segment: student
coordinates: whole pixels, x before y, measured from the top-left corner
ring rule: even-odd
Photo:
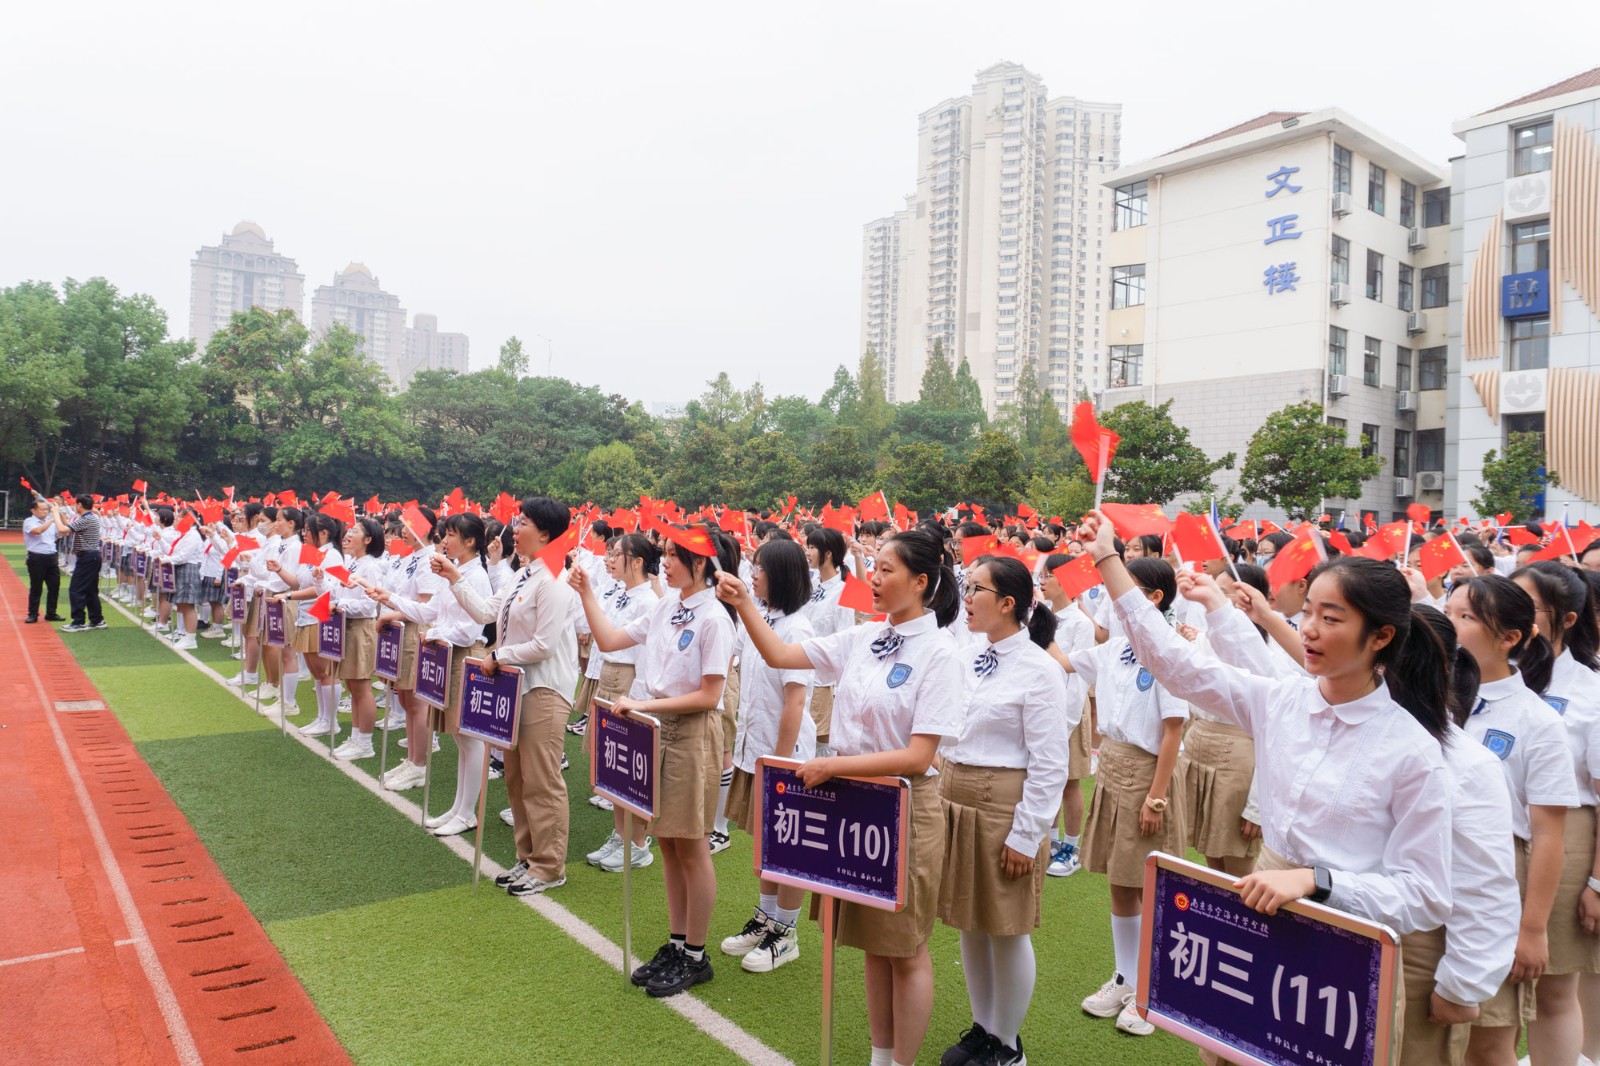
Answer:
[[[873,1066],[913,1063],[925,1038],[933,1003],[933,970],[928,948],[944,860],[944,826],[932,766],[940,742],[960,735],[963,665],[954,636],[945,629],[957,616],[957,585],[939,534],[920,528],[890,536],[878,553],[873,577],[874,609],[888,618],[794,645],[784,643],[765,622],[743,584],[727,574],[720,580],[718,595],[736,605],[751,640],[768,665],[781,670],[815,668],[818,681],[835,684],[832,755],[805,762],[798,773],[808,787],[838,776],[905,776],[910,781],[912,813],[907,860],[907,904],[899,914],[839,902],[838,941],[866,952],[865,977]]]
[[[285,611],[285,645],[278,647],[264,644],[263,661],[267,684],[258,690],[259,708],[263,715],[269,715],[279,703],[279,713],[289,715],[298,713],[297,692],[300,675],[300,664],[293,647],[294,616]],[[265,579],[259,588],[268,600],[291,590],[284,578],[285,571],[299,566],[298,559],[305,522],[304,512],[294,507],[279,507],[271,528],[275,539],[263,553],[262,565]]]
[[[1523,891],[1522,922],[1510,975],[1493,998],[1480,1005],[1467,1052],[1474,1062],[1513,1060],[1520,1027],[1529,1017],[1529,998],[1537,994],[1539,1022],[1529,1027],[1530,1052],[1542,1063],[1573,1062],[1581,1043],[1581,1017],[1577,1009],[1575,974],[1541,980],[1550,957],[1549,930],[1551,910],[1560,879],[1567,808],[1579,805],[1573,763],[1560,717],[1539,695],[1548,683],[1554,658],[1550,644],[1537,632],[1532,597],[1508,578],[1497,575],[1463,581],[1449,595],[1447,612],[1461,646],[1477,662],[1480,673],[1479,699],[1463,728],[1499,758],[1511,796],[1513,832],[1518,842],[1518,872]]]
[[[1048,837],[1068,774],[1070,741],[1084,702],[1084,681],[1063,671],[1045,650],[1056,634],[1056,617],[1047,603],[1035,607],[1033,580],[1024,564],[1006,557],[981,557],[966,586],[968,625],[988,642],[967,671],[964,697],[967,708],[959,739],[945,745],[939,782],[947,836],[938,908],[940,921],[960,931],[961,955],[973,1025],[941,1059],[943,1066],[971,1063],[1013,1066],[1026,1062],[1019,1032],[1034,991],[1036,970],[1030,933],[1039,926]]]
[[[332,752],[336,759],[359,760],[374,757],[372,734],[376,725],[376,705],[372,684],[376,663],[378,601],[368,594],[362,582],[378,587],[383,571],[382,557],[384,550],[383,528],[377,519],[362,515],[345,531],[342,547],[350,577],[348,582],[330,580],[331,604],[344,615],[346,628],[343,658],[336,668],[336,675],[343,682],[351,702],[352,725],[350,736]]]
[[[389,790],[400,791],[421,787],[426,779],[426,763],[438,745],[430,724],[430,708],[415,697],[421,626],[397,612],[387,611],[379,616],[379,626],[393,621],[402,623],[401,656],[393,691],[404,715],[406,737],[401,741],[407,756],[386,772],[380,782]],[[447,594],[445,581],[433,571],[431,564],[439,531],[437,515],[431,508],[419,507],[418,512],[426,526],[425,534],[420,534],[404,521],[397,522],[397,533],[413,550],[409,555],[397,556],[398,566],[386,573],[383,588],[419,605]],[[394,717],[395,708],[390,707],[389,716]]]
[[[1063,832],[1053,840],[1047,875],[1055,877],[1070,876],[1081,868],[1079,849],[1085,810],[1081,780],[1091,776],[1095,728],[1092,711],[1084,712],[1093,706],[1084,691],[1084,705],[1067,710],[1077,716],[1069,741],[1069,770],[1061,804]],[[1044,559],[1044,577],[1041,589],[1057,620],[1055,643],[1066,653],[1092,648],[1096,642],[1095,623],[1080,601],[1067,596],[1058,579],[1057,571],[1072,560],[1066,555],[1052,554]]]
[[[46,621],[65,621],[58,613],[60,574],[57,540],[59,534],[55,505],[36,494],[29,516],[23,522],[24,542],[27,555],[26,563],[29,580],[29,587],[26,623],[38,623],[41,593],[48,592],[45,615]]]
[[[843,591],[843,579],[840,573],[847,551],[843,536],[836,530],[818,526],[806,535],[805,544],[808,561],[815,572],[811,596],[804,610],[814,634],[819,637],[833,636],[855,626],[854,613],[838,603]],[[809,712],[815,724],[818,754],[825,756],[829,751],[832,711],[835,695],[833,685],[816,685],[811,692]]]
[[[341,524],[329,516],[314,512],[305,517],[304,544],[324,554],[319,562],[299,562],[299,551],[279,564],[278,575],[289,590],[275,597],[281,601],[292,601],[298,603],[298,613],[291,623],[292,646],[312,678],[317,707],[316,719],[298,728],[302,736],[321,737],[337,731],[337,701],[336,664],[318,654],[320,624],[311,611],[313,604],[324,593],[324,568],[345,565],[337,546],[343,532]],[[298,707],[291,687],[287,714],[298,714]]]
[[[1162,544],[1162,537],[1152,534],[1135,535],[1126,541],[1124,557],[1128,562],[1140,558],[1148,558],[1159,559],[1163,557]]]
[[[1139,1014],[1134,1004],[1146,858],[1152,850],[1183,855],[1187,835],[1182,781],[1177,765],[1187,706],[1159,683],[1122,635],[1092,648],[1057,656],[1063,667],[1096,686],[1100,736],[1098,773],[1088,813],[1083,852],[1084,868],[1107,875],[1111,893],[1111,920],[1116,969],[1097,992],[1083,999],[1082,1010],[1096,1017],[1115,1017],[1117,1028],[1132,1035],[1148,1036],[1155,1028]],[[1159,558],[1132,558],[1124,571],[1170,626],[1170,606],[1177,595],[1173,568]]]
[[[810,670],[777,670],[763,660],[746,631],[740,634],[738,646],[742,678],[733,774],[727,806],[729,820],[751,834],[758,758],[771,755],[805,761],[815,757],[816,727],[806,708],[813,677]],[[807,555],[796,542],[774,541],[759,548],[752,566],[753,597],[767,606],[763,618],[785,644],[799,644],[815,635],[803,609],[812,597]],[[797,923],[804,890],[761,880],[755,911],[741,931],[722,940],[722,953],[740,958],[746,972],[770,972],[799,958]]]
[[[184,518],[189,527],[180,532],[173,528],[174,539],[168,550],[165,562],[174,568],[174,591],[171,597],[171,602],[179,620],[170,639],[179,650],[193,650],[197,647],[198,615],[197,605],[201,600],[201,562],[205,546],[204,535],[196,524],[197,519],[192,511],[185,510]],[[170,512],[163,514],[163,524],[168,525]]]
[[[717,806],[722,746],[719,706],[734,649],[735,631],[728,611],[717,603],[712,587],[719,569],[749,595],[737,574],[738,552],[733,539],[695,526],[712,545],[717,558],[696,554],[674,539],[662,554],[662,576],[670,592],[648,613],[619,628],[606,619],[591,582],[580,569],[568,578],[578,593],[597,646],[604,652],[642,645],[636,680],[629,694],[613,702],[616,713],[642,712],[660,718],[659,807],[654,825],[661,846],[669,923],[669,940],[631,976],[634,984],[656,997],[672,996],[714,978],[705,949],[717,883],[709,843]]]
[[[1448,594],[1445,585],[1445,574],[1440,574],[1426,580],[1427,597],[1416,601],[1425,602],[1448,614],[1447,604]],[[1406,567],[1417,570],[1420,560],[1420,552],[1426,542],[1419,538],[1413,537],[1407,556]]]

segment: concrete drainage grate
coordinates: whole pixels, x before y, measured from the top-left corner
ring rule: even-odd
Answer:
[[[104,702],[100,700],[56,700],[53,708],[58,712],[92,712],[107,710]]]

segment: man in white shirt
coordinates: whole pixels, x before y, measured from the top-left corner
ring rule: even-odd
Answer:
[[[52,515],[54,505],[36,494],[30,514],[23,522],[24,541],[27,553],[27,570],[29,578],[28,607],[25,622],[36,623],[39,619],[38,613],[42,592],[48,591],[45,616],[48,621],[65,621],[58,613],[60,575],[57,545],[58,530]]]

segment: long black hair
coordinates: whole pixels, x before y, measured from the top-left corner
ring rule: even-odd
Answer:
[[[658,574],[660,565],[661,549],[650,541],[647,536],[637,533],[630,533],[619,537],[614,543],[621,556],[641,560],[646,577]]]
[[[1463,590],[1473,611],[1487,628],[1498,637],[1514,631],[1518,634],[1518,642],[1508,653],[1526,685],[1536,693],[1543,693],[1549,685],[1555,657],[1551,643],[1536,630],[1536,608],[1533,598],[1511,579],[1496,574],[1475,577],[1458,583],[1451,593],[1452,597]]]
[[[440,534],[453,531],[461,540],[470,540],[475,548],[480,562],[487,564],[487,545],[488,539],[485,525],[481,516],[469,512],[459,512],[448,517],[440,523]]]
[[[949,626],[959,614],[959,593],[954,571],[946,560],[943,541],[936,533],[920,528],[892,534],[882,546],[894,551],[896,557],[913,576],[921,575],[927,578],[928,585],[923,598],[924,607],[934,613],[937,625],[941,628]]]
[[[1174,608],[1177,591],[1175,574],[1170,564],[1160,557],[1145,556],[1126,561],[1126,567],[1136,584],[1145,590],[1159,592],[1162,596],[1156,608],[1165,616],[1170,616]]]
[[[1582,573],[1552,559],[1519,568],[1510,575],[1513,581],[1526,581],[1534,587],[1539,601],[1543,602],[1550,614],[1552,647],[1558,640],[1577,662],[1591,670],[1600,670],[1600,630],[1597,626],[1593,589]],[[1567,613],[1577,616],[1570,626],[1563,624]]]
[[[1420,604],[1414,607],[1414,617],[1430,627],[1443,646],[1450,663],[1447,693],[1447,704],[1450,717],[1458,727],[1464,727],[1467,719],[1476,705],[1481,681],[1481,671],[1475,659],[1459,645],[1454,626],[1444,614],[1430,605]]]
[[[1264,568],[1252,563],[1244,562],[1236,562],[1233,568],[1237,575],[1237,583],[1256,589],[1270,604],[1271,598],[1270,580]],[[1264,641],[1270,639],[1267,630],[1258,624],[1253,623]]]
[[[977,565],[985,569],[999,597],[1013,599],[1013,618],[1027,629],[1031,640],[1042,649],[1048,647],[1054,638],[1058,621],[1048,605],[1035,606],[1033,581],[1029,570],[1019,561],[1010,557],[985,555],[977,560]]]
[[[810,600],[811,592],[810,570],[804,549],[792,541],[775,540],[761,546],[756,552],[754,563],[762,568],[766,579],[766,601],[769,606],[787,615],[796,613]]]

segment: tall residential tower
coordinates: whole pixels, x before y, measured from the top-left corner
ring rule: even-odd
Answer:
[[[202,352],[216,330],[226,327],[233,313],[259,307],[272,312],[286,308],[301,316],[304,303],[304,279],[294,259],[278,254],[262,228],[253,222],[242,221],[215,246],[202,246],[191,263],[191,296],[189,336]]]

